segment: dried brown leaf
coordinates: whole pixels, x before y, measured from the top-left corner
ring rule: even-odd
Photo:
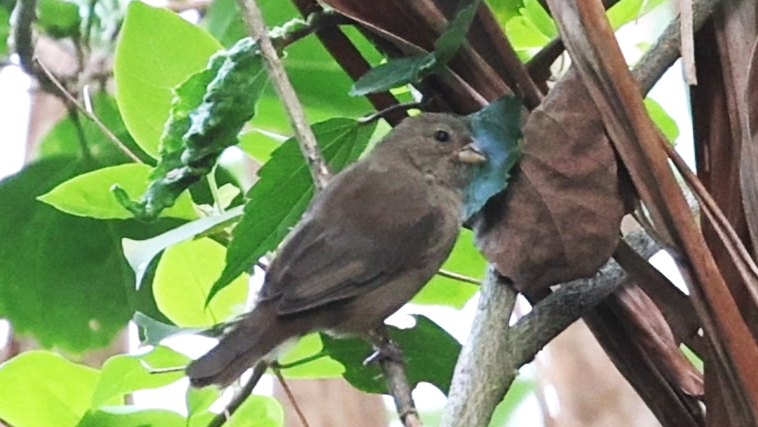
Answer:
[[[619,225],[625,209],[620,195],[615,156],[606,136],[600,115],[575,72],[570,72],[549,94],[541,106],[532,113],[524,128],[525,142],[519,168],[510,182],[508,191],[489,202],[485,212],[475,224],[477,242],[485,257],[496,265],[501,274],[510,278],[518,289],[528,294],[541,293],[554,284],[592,276],[611,255],[619,238]]]

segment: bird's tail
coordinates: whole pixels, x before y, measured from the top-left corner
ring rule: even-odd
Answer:
[[[206,354],[188,365],[186,372],[192,386],[197,387],[202,387],[212,384],[227,386],[237,379],[248,369],[293,335],[288,333],[287,327],[276,320],[276,315],[257,308],[236,324],[229,333],[225,335],[215,347]]]

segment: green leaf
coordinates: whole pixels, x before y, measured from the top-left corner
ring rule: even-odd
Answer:
[[[507,22],[505,29],[508,39],[511,43],[522,61],[527,61],[542,49],[546,44],[550,42],[550,39],[540,32],[538,28],[531,22],[522,16],[516,16]]]
[[[272,153],[271,159],[258,171],[259,180],[250,190],[247,195],[249,201],[245,207],[245,214],[234,230],[234,237],[228,249],[225,268],[221,276],[214,284],[209,294],[207,304],[214,295],[242,273],[249,270],[260,257],[277,246],[303,214],[313,194],[313,185],[308,167],[300,151],[297,141],[293,138],[284,143]],[[365,149],[375,128],[374,124],[364,125],[354,120],[338,118],[314,124],[313,129],[325,159],[335,173],[357,159]]]
[[[607,11],[607,16],[613,29],[616,30],[628,23],[637,19],[651,11],[651,10],[665,2],[665,0],[622,0],[617,3]]]
[[[491,420],[490,425],[495,426],[499,426],[514,425],[511,421],[519,405],[528,397],[534,393],[536,386],[535,381],[529,379],[525,379],[521,377],[517,377],[515,381],[511,384],[505,397],[497,406]]]
[[[113,406],[101,408],[95,411],[89,411],[76,427],[185,427],[185,418],[178,413],[162,409],[147,409],[134,406]]]
[[[74,3],[62,0],[39,0],[37,7],[37,18],[36,23],[48,34],[53,38],[78,37],[81,23],[78,6]]]
[[[7,55],[9,51],[8,48],[8,38],[10,34],[10,12],[4,8],[0,7],[0,55]]]
[[[156,320],[145,314],[140,312],[136,312],[131,320],[140,328],[141,336],[143,336],[142,344],[147,345],[158,346],[163,339],[175,335],[182,333],[198,333],[202,331],[196,328],[183,328]]]
[[[549,40],[558,36],[559,34],[554,21],[543,7],[538,0],[524,0],[524,7],[521,11],[523,17],[531,23]]]
[[[272,152],[284,142],[289,138],[284,137],[284,139],[280,141],[274,138],[271,133],[265,133],[259,130],[253,130],[239,136],[240,142],[239,147],[254,159],[260,163],[264,163],[270,159]]]
[[[74,215],[105,219],[116,218],[127,219],[133,216],[117,202],[110,190],[112,185],[117,184],[127,191],[136,193],[145,189],[149,182],[150,167],[143,164],[126,164],[104,168],[77,176],[59,185],[49,192],[37,198],[64,212]],[[197,217],[188,193],[184,193],[179,198],[174,206],[166,210],[163,215],[192,220]]]
[[[435,43],[435,49],[434,54],[438,63],[447,63],[455,54],[466,39],[466,35],[479,7],[481,0],[461,0],[458,5],[454,18],[449,23],[448,27]]]
[[[410,301],[415,304],[432,305],[443,305],[461,309],[466,303],[478,290],[480,286],[437,275]],[[443,265],[442,269],[480,280],[483,279],[486,261],[474,245],[471,231],[463,229],[451,254]]]
[[[245,401],[223,426],[228,427],[281,427],[284,423],[284,412],[280,403],[273,397],[258,395],[250,395]]]
[[[210,421],[216,414],[209,411],[210,406],[219,399],[221,395],[221,391],[217,388],[213,387],[206,387],[200,389],[188,386],[186,394],[187,420],[187,425],[191,427],[199,426],[206,427]]]
[[[521,116],[523,108],[521,99],[513,95],[507,95],[497,100],[478,112],[467,116],[472,128],[472,135],[477,146],[487,159],[486,163],[477,170],[473,179],[464,191],[464,218],[469,219],[483,207],[489,198],[505,189],[511,171],[521,156],[520,144],[523,135],[521,129]]]
[[[507,22],[514,17],[519,15],[519,10],[523,5],[523,0],[486,0],[486,2],[502,28],[504,28]]]
[[[648,113],[653,121],[670,143],[674,144],[680,133],[679,128],[676,122],[663,108],[660,104],[651,98],[644,98],[644,104]]]
[[[112,141],[105,136],[98,126],[88,119],[80,115],[76,121],[71,116],[67,116],[58,122],[44,137],[40,143],[38,158],[59,155],[81,154],[82,150],[82,138],[90,154],[99,158],[106,157],[122,158],[124,162],[129,160]],[[91,98],[93,113],[118,139],[132,151],[149,160],[149,156],[145,155],[134,141],[126,128],[117,105],[115,98],[104,92],[97,92]],[[82,131],[80,135],[77,120]]]
[[[116,83],[116,97],[127,127],[134,138],[144,150],[154,156],[158,153],[158,146],[164,125],[168,118],[173,97],[172,89],[188,78],[193,73],[203,69],[211,55],[222,46],[206,32],[170,11],[149,6],[142,2],[130,2],[116,48],[114,62],[114,75]]]
[[[90,400],[99,376],[95,369],[71,363],[60,356],[46,351],[29,351],[21,354],[0,365],[0,419],[15,427],[75,427],[90,406]]]
[[[291,364],[296,365],[282,370],[282,374],[286,377],[291,378],[323,378],[339,376],[343,374],[344,368],[340,363],[325,355],[324,356],[309,362],[301,364],[296,363],[322,353],[323,347],[319,333],[313,333],[300,338],[296,346],[289,351],[283,356],[279,358],[279,362],[284,365]]]
[[[405,359],[407,376],[412,389],[419,382],[424,381],[434,385],[446,394],[449,389],[454,367],[461,348],[460,343],[443,329],[424,316],[415,315],[416,325],[409,329],[401,329],[390,327],[390,335],[394,343],[399,346]],[[363,361],[372,354],[371,346],[361,339],[337,339],[321,333],[322,341],[327,354],[345,366],[343,377],[355,387],[363,391],[373,393],[385,393],[387,388],[377,364],[364,365]]]
[[[161,140],[161,158],[158,165],[151,175],[153,180],[139,202],[130,201],[126,192],[120,188],[114,191],[120,203],[140,219],[149,221],[154,219],[162,210],[173,205],[177,197],[190,186],[212,171],[223,149],[238,143],[237,136],[246,122],[254,116],[256,103],[268,79],[257,44],[249,38],[241,39],[232,49],[214,54],[209,61],[206,69],[193,75],[176,89],[169,120],[166,124]]]
[[[373,68],[363,75],[353,86],[350,91],[350,96],[360,96],[383,91],[408,84],[417,82],[427,75],[435,67],[437,63],[433,53],[421,56],[414,56],[395,59],[392,59],[385,63]]]
[[[247,36],[247,30],[235,0],[215,0],[208,7],[202,23],[209,33],[219,40],[224,47],[230,47],[240,39]],[[268,14],[264,15],[268,18]]]
[[[174,372],[156,373],[150,371],[163,368],[179,368],[187,364],[190,359],[184,355],[164,346],[157,346],[148,353],[140,355],[117,355],[110,358],[103,365],[98,383],[92,396],[91,408],[99,409],[116,398],[121,399],[125,395],[138,390],[158,388],[172,383],[181,379],[185,376],[183,370]]]
[[[132,315],[127,287],[131,285],[133,278],[117,244],[131,223],[102,221],[67,215],[35,199],[65,180],[88,170],[80,162],[69,157],[54,157],[30,164],[19,173],[0,182],[0,234],[3,240],[0,251],[0,316],[9,319],[16,333],[33,333],[43,347],[58,346],[75,352],[107,345],[116,333],[120,331]]]
[[[234,221],[242,215],[244,207],[238,206],[220,215],[202,218],[172,229],[160,235],[144,240],[123,239],[121,243],[125,258],[136,275],[136,288],[139,289],[153,259],[162,251],[170,246],[205,233],[217,227],[223,227]]]
[[[165,252],[159,263],[153,286],[156,301],[161,311],[175,324],[182,327],[202,327],[211,326],[243,312],[248,290],[246,274],[236,279],[213,299],[206,307],[205,303],[214,280],[218,276],[223,265],[225,251],[219,244],[207,238],[185,241],[169,247]]]

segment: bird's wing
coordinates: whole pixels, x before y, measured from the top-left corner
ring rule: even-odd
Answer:
[[[278,314],[291,314],[355,296],[387,282],[400,271],[423,262],[428,247],[433,246],[436,232],[445,223],[444,212],[430,205],[423,182],[414,184],[397,177],[390,178],[394,181],[377,186],[377,181],[364,176],[359,180],[351,179],[351,174],[347,174],[338,182],[332,183],[323,198],[306,216],[270,267],[261,295],[262,299],[279,298]],[[375,177],[386,180],[386,176]]]

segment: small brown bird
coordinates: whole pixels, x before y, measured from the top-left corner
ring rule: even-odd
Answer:
[[[383,321],[407,302],[433,277],[450,253],[462,224],[462,194],[477,166],[487,160],[474,146],[466,120],[455,115],[426,113],[403,121],[375,149],[370,155],[339,173],[324,190],[316,195],[304,216],[271,264],[253,310],[238,321],[214,349],[188,366],[187,373],[193,386],[200,387],[211,384],[227,385],[286,341],[316,331],[324,331],[337,335],[368,336],[370,332],[383,325]]]

